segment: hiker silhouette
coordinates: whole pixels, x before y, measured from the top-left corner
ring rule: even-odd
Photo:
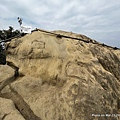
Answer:
[[[22,23],[22,19],[19,17],[17,18],[20,25],[21,27]]]
[[[5,65],[6,63],[6,59],[5,48],[5,44],[6,43],[2,42],[0,44],[0,64]]]

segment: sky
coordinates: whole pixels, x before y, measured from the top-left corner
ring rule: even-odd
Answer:
[[[21,17],[23,20],[23,25],[27,26],[31,26],[33,29],[38,28],[51,31],[56,30],[60,30],[81,34],[83,34],[93,39],[111,46],[119,47],[120,49],[120,0],[1,0],[0,3],[0,12],[1,10],[0,19],[0,29],[8,29],[10,25],[11,26],[15,29],[19,29],[20,27],[17,21],[17,17]]]

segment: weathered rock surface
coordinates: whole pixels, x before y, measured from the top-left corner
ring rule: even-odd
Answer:
[[[101,44],[96,41],[89,38],[85,36],[67,32],[59,31],[54,31],[55,34],[65,35],[72,37],[85,40],[83,41],[79,40],[60,36],[61,37],[56,37],[56,35],[52,34],[41,31],[36,31],[31,34],[27,34],[27,35],[21,38],[17,39],[13,39],[8,46],[7,55],[7,60],[12,62],[19,67],[19,72],[25,75],[19,77],[14,81],[7,82],[6,86],[1,90],[0,97],[0,103],[0,118],[9,113],[14,109],[15,111],[19,110],[20,114],[16,113],[13,119],[6,116],[5,120],[16,120],[16,115],[19,116],[17,120],[27,119],[26,120],[120,120],[120,86],[120,50],[115,50],[111,47],[106,46]],[[14,71],[7,66],[0,65],[0,79],[1,83],[6,79],[13,76]],[[3,111],[2,108],[4,104],[3,98],[7,98],[11,102],[7,102],[8,106],[7,105]],[[10,106],[14,103],[16,108],[16,109]],[[6,111],[9,110],[9,112]]]
[[[17,109],[16,111],[16,109],[13,102],[11,100],[0,98],[0,120],[13,120],[17,119],[20,120],[25,120],[19,112]]]

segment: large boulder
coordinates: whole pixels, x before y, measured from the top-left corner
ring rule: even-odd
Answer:
[[[103,46],[100,43],[85,36],[67,32],[59,31],[55,31],[51,34],[46,31],[36,31],[31,34],[28,34],[18,39],[14,39],[9,43],[7,53],[7,60],[12,62],[19,67],[19,72],[25,75],[20,77],[13,82],[8,83],[4,89],[2,89],[0,96],[11,99],[17,107],[16,107],[23,116],[24,118],[29,119],[33,118],[36,120],[100,120],[98,119],[107,120],[112,119],[116,120],[119,118],[120,100],[120,62],[120,50],[115,50],[111,47],[107,46]],[[4,74],[8,69],[4,70],[3,66],[0,66],[1,73]],[[9,76],[14,75],[12,70],[8,72]],[[0,76],[1,81],[5,79],[5,76]],[[57,38],[56,34],[65,35]],[[18,97],[21,102],[17,101]],[[28,113],[32,113],[30,117]],[[12,93],[12,97],[7,97],[11,95]],[[22,112],[21,108],[24,109]],[[68,37],[63,37],[65,36],[70,36]]]

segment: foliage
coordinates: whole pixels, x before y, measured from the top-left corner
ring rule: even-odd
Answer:
[[[13,30],[15,29],[11,26],[10,25],[8,30],[0,30],[0,40],[3,40],[8,39],[14,37],[20,34],[20,31],[18,30]]]

